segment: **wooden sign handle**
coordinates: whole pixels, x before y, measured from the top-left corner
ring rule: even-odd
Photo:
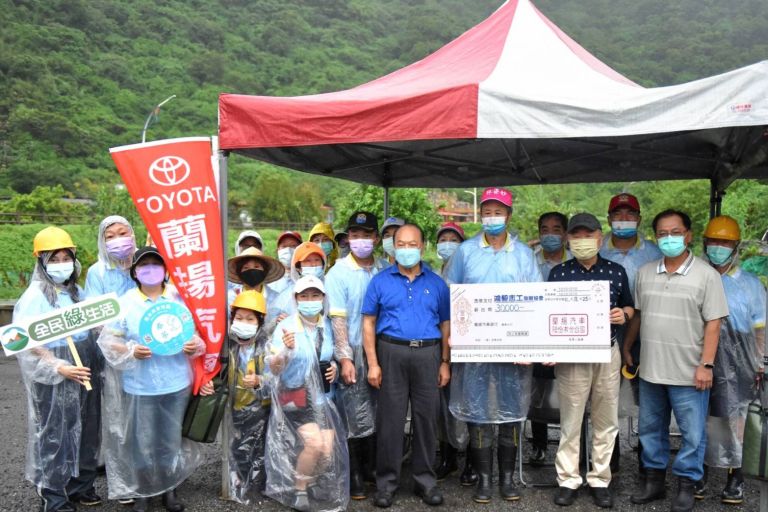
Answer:
[[[83,367],[82,362],[76,348],[73,338],[68,335],[67,340],[68,345],[76,366]],[[82,383],[87,391],[92,391],[92,386],[89,379],[84,379]]]

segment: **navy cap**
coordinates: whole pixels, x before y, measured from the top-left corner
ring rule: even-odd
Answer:
[[[351,215],[347,224],[347,231],[354,228],[358,228],[370,231],[374,231],[378,232],[378,224],[377,217],[372,213],[364,211],[357,211]]]

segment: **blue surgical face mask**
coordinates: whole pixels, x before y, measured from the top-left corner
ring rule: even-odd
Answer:
[[[459,242],[448,241],[446,242],[441,242],[437,244],[437,252],[441,259],[445,261],[449,259],[455,252],[458,248],[460,244]]]
[[[310,266],[304,267],[302,265],[300,275],[303,276],[314,276],[322,279],[324,275],[324,266]]]
[[[330,255],[334,248],[334,246],[333,242],[329,241],[324,241],[319,244],[323,251],[326,256]]]
[[[637,229],[638,221],[612,221],[611,224],[612,234],[618,238],[624,239],[628,239],[633,237],[637,235]]]
[[[493,236],[501,234],[505,230],[506,226],[506,217],[482,217],[482,224],[484,232],[488,234]]]
[[[732,259],[734,251],[732,248],[718,245],[706,245],[706,253],[709,260],[716,265],[721,266],[729,263]]]
[[[665,256],[673,258],[682,254],[686,250],[685,235],[673,236],[671,235],[658,239],[658,247]]]
[[[385,253],[389,256],[394,256],[395,254],[394,241],[394,237],[391,237],[382,239],[382,247]]]
[[[545,252],[554,252],[560,250],[563,244],[563,240],[562,235],[554,234],[545,234],[540,237],[540,243],[542,247]]]
[[[300,314],[306,317],[313,317],[317,315],[322,311],[323,307],[323,301],[317,300],[319,301],[301,301],[297,302],[297,309]]]
[[[395,258],[397,262],[401,265],[406,268],[411,268],[420,262],[421,258],[421,250],[418,248],[399,248],[395,250]]]

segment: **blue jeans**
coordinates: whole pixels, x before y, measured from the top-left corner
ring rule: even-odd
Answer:
[[[639,408],[639,437],[643,448],[642,455],[642,463],[646,469],[666,470],[670,455],[669,428],[672,411],[674,414],[682,435],[682,445],[672,465],[672,474],[696,481],[702,479],[704,456],[706,445],[706,421],[708,409],[709,390],[699,391],[693,386],[681,386],[656,384],[640,379]]]

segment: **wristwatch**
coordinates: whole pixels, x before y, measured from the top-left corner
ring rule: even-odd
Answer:
[[[704,368],[712,370],[713,368],[714,370],[714,363],[701,363],[701,364]]]

